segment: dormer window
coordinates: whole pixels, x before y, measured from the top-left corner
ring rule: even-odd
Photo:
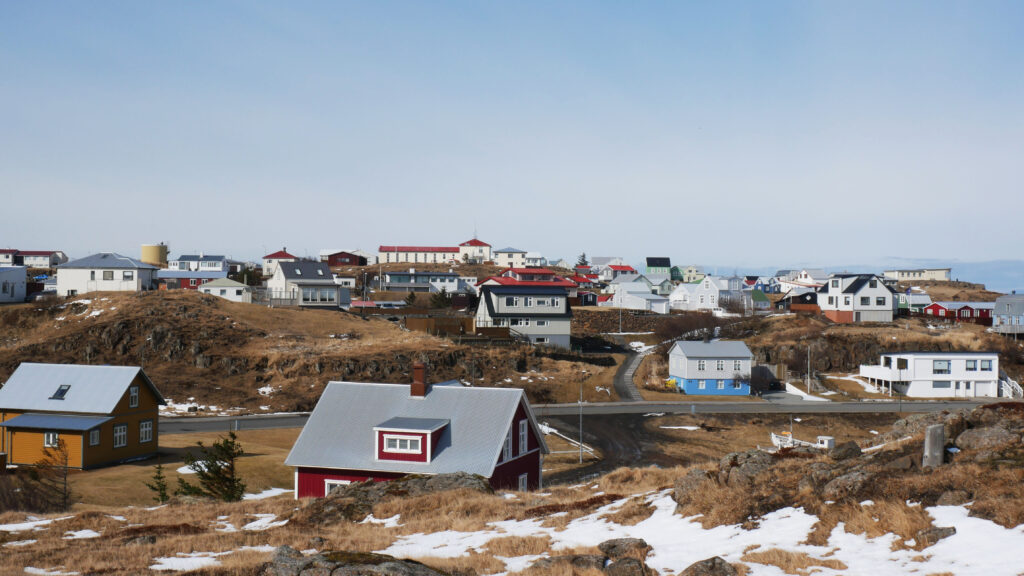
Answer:
[[[375,427],[374,432],[376,440],[377,459],[429,463],[438,449],[438,443],[450,421],[443,419],[434,419],[395,417]]]
[[[64,399],[66,394],[69,390],[71,386],[69,385],[60,385],[51,397],[50,399],[60,400]]]
[[[414,454],[422,454],[421,441],[419,437],[404,436],[384,434],[384,452]]]

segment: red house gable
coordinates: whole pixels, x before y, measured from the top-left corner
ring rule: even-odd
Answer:
[[[297,258],[283,250],[281,250],[263,257],[264,260],[272,260],[290,259],[294,260]]]
[[[490,247],[490,245],[475,238],[468,241],[461,243],[460,246],[473,247]]]

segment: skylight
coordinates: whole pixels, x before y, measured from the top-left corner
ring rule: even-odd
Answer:
[[[297,276],[301,276],[302,272],[301,273],[301,269],[297,268],[295,269],[295,273]]]
[[[70,385],[60,385],[51,398],[52,399],[56,399],[63,400],[66,394],[70,388]]]

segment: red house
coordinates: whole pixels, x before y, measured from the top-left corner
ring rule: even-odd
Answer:
[[[365,257],[342,251],[322,256],[321,260],[327,262],[329,267],[352,266],[363,266],[367,265],[367,260]]]
[[[329,382],[285,462],[295,470],[295,498],[324,497],[334,486],[363,481],[385,481],[411,474],[436,474],[466,472],[486,477],[495,489],[534,490],[542,486],[541,467],[548,449],[522,389],[465,387],[456,381],[427,385],[424,365],[416,364],[413,370],[412,385],[344,382]]]
[[[967,322],[991,326],[992,322],[992,315],[995,304],[991,302],[944,301],[946,302],[934,302],[922,310],[925,315],[938,317],[960,322]]]

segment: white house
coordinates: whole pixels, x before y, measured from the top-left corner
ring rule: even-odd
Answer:
[[[275,275],[267,282],[268,295],[274,302],[288,305],[297,305],[303,307],[333,309],[348,309],[350,305],[350,293],[347,288],[337,285],[327,264],[322,262],[298,261],[300,262],[279,262]]]
[[[406,271],[385,272],[382,287],[386,291],[436,293],[443,290],[450,294],[460,291],[460,279],[458,274],[454,272],[418,271],[413,267]]]
[[[543,257],[541,253],[537,252],[527,252],[525,256],[525,262],[526,266],[531,267],[542,267],[547,265],[547,260]]]
[[[824,285],[827,281],[829,277],[823,269],[803,269],[798,271],[794,270],[780,270],[777,274],[776,278],[778,282],[780,292],[785,293],[789,292],[802,293],[811,289],[816,290]]]
[[[908,269],[886,270],[883,274],[886,279],[901,282],[930,281],[949,281],[951,276],[951,268],[937,268],[933,269],[925,268],[920,269]]]
[[[525,268],[527,265],[527,252],[516,248],[509,247],[493,251],[493,255],[494,263],[499,266],[503,266],[511,268]]]
[[[663,296],[653,293],[649,284],[645,282],[623,282],[615,285],[615,291],[612,298],[612,306],[619,308],[652,312],[666,315],[670,310],[669,299]]]
[[[168,262],[168,269],[178,271],[228,272],[229,268],[229,264],[227,258],[222,255],[207,255],[201,253],[197,255],[182,255],[175,259]]]
[[[26,298],[27,280],[26,271],[26,267],[0,267],[0,303],[24,302]]]
[[[0,267],[23,266],[29,268],[51,268],[67,262],[68,258],[64,252],[60,251],[51,251],[47,250],[39,251],[29,251],[13,249],[0,249]]]
[[[119,291],[134,292],[154,289],[156,285],[156,273],[158,268],[126,256],[110,252],[103,252],[72,261],[57,267],[57,294],[61,296],[71,296],[98,291]]]
[[[476,315],[476,328],[508,327],[513,336],[517,335],[528,339],[531,343],[555,347],[570,348],[570,327],[572,315],[568,302],[568,293],[562,287],[482,285],[480,289],[480,301]]]
[[[262,260],[262,274],[264,278],[272,277],[276,274],[279,263],[284,262],[296,262],[298,258],[288,253],[285,247],[281,250],[264,256]]]
[[[871,274],[836,274],[831,276],[824,286],[818,289],[817,303],[823,314],[831,320],[838,323],[865,322],[892,322],[897,305],[897,299],[893,291],[878,276]]]
[[[405,262],[410,263],[456,263],[461,262],[480,263],[491,260],[491,245],[475,238],[455,246],[419,246],[397,245],[383,245],[379,246],[377,259],[379,263]]]
[[[993,322],[992,327],[993,331],[1003,334],[1024,334],[1024,295],[1014,294],[1001,296],[996,299],[993,314]]]
[[[200,293],[212,295],[234,302],[249,303],[252,301],[253,288],[239,282],[226,278],[221,278],[204,284],[197,289]]]
[[[750,394],[750,378],[754,356],[743,341],[718,341],[710,342],[680,341],[675,343],[669,353],[669,376],[681,392],[693,395],[714,395],[733,396]]]
[[[669,295],[670,306],[674,310],[689,311],[714,310],[734,300],[741,302],[750,295],[745,295],[742,289],[742,280],[735,278],[726,278],[715,276],[706,276],[698,283],[678,284]]]
[[[937,398],[958,397],[963,398],[1015,396],[1009,383],[1001,384],[998,352],[906,352],[881,355],[880,364],[875,366],[860,365],[860,377],[884,392],[897,392],[914,398]]]

